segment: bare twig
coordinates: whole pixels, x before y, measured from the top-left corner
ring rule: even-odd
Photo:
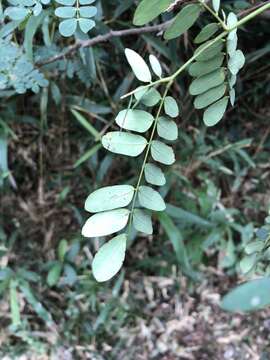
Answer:
[[[147,33],[159,32],[165,30],[170,24],[172,20],[156,25],[151,26],[147,26],[140,28],[135,28],[120,30],[112,30],[107,33],[103,35],[99,35],[93,38],[88,40],[78,41],[59,54],[56,55],[44,60],[37,63],[36,64],[38,67],[55,62],[56,61],[64,58],[70,55],[79,49],[93,46],[99,43],[108,41],[112,38],[117,37],[122,37],[131,35],[135,35]]]

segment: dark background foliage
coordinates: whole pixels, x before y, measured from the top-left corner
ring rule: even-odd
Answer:
[[[204,15],[189,33],[176,40],[166,42],[156,33],[113,38],[109,41],[73,53],[71,57],[39,67],[50,83],[36,94],[30,91],[18,96],[12,89],[0,91],[0,161],[1,165],[0,190],[0,215],[1,315],[0,354],[12,358],[26,353],[27,358],[90,359],[268,359],[269,310],[245,317],[227,315],[219,309],[218,302],[221,295],[243,278],[238,269],[244,246],[254,235],[254,229],[262,225],[268,209],[270,183],[269,179],[270,117],[269,100],[269,21],[266,14],[258,17],[239,31],[239,47],[245,52],[247,61],[237,81],[237,104],[228,111],[218,127],[208,129],[202,124],[201,113],[193,109],[192,100],[187,91],[191,79],[187,74],[179,78],[173,87],[173,95],[179,101],[181,116],[177,119],[180,136],[174,147],[177,161],[167,172],[168,181],[163,191],[168,203],[167,213],[175,225],[175,232],[168,232],[155,220],[154,236],[134,238],[127,254],[123,273],[107,284],[96,284],[91,273],[91,259],[99,244],[81,237],[80,229],[87,216],[83,209],[85,197],[94,189],[100,186],[132,181],[139,171],[140,160],[111,155],[99,146],[100,136],[113,126],[114,117],[126,102],[119,98],[134,86],[134,79],[124,57],[124,47],[131,47],[143,55],[153,53],[158,56],[168,74],[175,70],[191,56],[194,50],[193,39],[202,25],[210,21],[208,15]],[[131,28],[136,1],[97,1],[98,11],[97,24],[90,36],[107,33],[111,29]],[[62,38],[56,34],[52,45],[45,47],[41,33],[37,32],[33,42],[34,60],[40,62],[64,50],[74,40]],[[250,4],[243,1],[223,1],[226,10],[244,11]],[[184,268],[179,265],[185,251],[192,271],[183,278]],[[175,253],[171,242],[174,236],[183,240],[185,246]],[[15,36],[19,45],[24,40],[19,30]],[[165,21],[172,15],[165,15],[156,21]],[[12,286],[5,281],[9,275],[12,279]]]

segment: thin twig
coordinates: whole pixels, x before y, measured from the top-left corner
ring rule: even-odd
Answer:
[[[120,30],[112,30],[107,33],[103,35],[99,35],[93,38],[88,40],[78,41],[74,44],[70,46],[64,51],[43,61],[41,61],[36,64],[38,67],[55,62],[56,61],[64,58],[70,55],[79,49],[93,46],[99,43],[108,41],[112,38],[117,37],[122,37],[132,35],[137,35],[147,33],[159,32],[164,30],[170,25],[171,21],[170,19],[169,21],[156,25],[151,26],[147,26],[139,28],[135,28]]]

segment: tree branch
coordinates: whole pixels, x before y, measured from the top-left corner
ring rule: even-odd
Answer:
[[[112,30],[107,33],[103,35],[99,35],[93,38],[88,40],[78,41],[72,45],[67,48],[66,50],[61,53],[44,60],[36,63],[36,66],[39,67],[52,63],[56,61],[64,58],[70,55],[79,49],[93,46],[99,43],[108,41],[112,38],[117,37],[122,37],[131,35],[135,35],[147,33],[159,32],[164,30],[171,24],[171,20],[157,25],[151,26],[147,26],[140,28],[134,28],[122,30]]]

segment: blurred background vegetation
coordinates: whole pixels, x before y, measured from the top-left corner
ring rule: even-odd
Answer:
[[[85,197],[97,187],[133,181],[140,167],[140,161],[110,154],[100,147],[100,137],[112,126],[115,116],[125,103],[119,97],[130,90],[134,79],[124,57],[124,47],[130,47],[142,54],[155,53],[169,75],[191,56],[194,50],[193,38],[209,19],[206,13],[189,32],[179,39],[167,42],[158,33],[115,37],[106,42],[74,52],[72,56],[39,67],[50,83],[37,93],[29,91],[20,96],[12,90],[0,90],[0,283],[1,301],[0,357],[6,359],[20,358],[27,359],[196,359],[269,359],[270,312],[266,310],[249,316],[228,315],[218,308],[220,296],[242,279],[238,266],[245,244],[253,238],[255,229],[262,225],[267,214],[270,194],[270,124],[269,39],[270,31],[268,14],[261,15],[239,31],[239,46],[246,54],[246,64],[237,81],[237,101],[235,107],[230,109],[218,127],[205,129],[199,111],[195,111],[187,91],[190,80],[188,74],[179,78],[172,88],[181,108],[181,116],[177,120],[179,127],[179,139],[174,145],[177,161],[167,172],[167,185],[162,190],[169,204],[166,211],[155,224],[154,236],[132,238],[123,270],[118,277],[106,284],[96,284],[91,273],[91,261],[99,243],[81,237],[80,229],[87,216],[83,208]],[[98,12],[95,28],[91,32],[91,37],[113,30],[131,28],[137,2],[133,0],[96,1]],[[53,43],[46,40],[46,24],[38,28],[33,43],[33,56],[35,64],[54,55],[73,42],[72,38],[63,39],[55,31]],[[241,12],[253,5],[246,1],[223,1],[224,9]],[[24,40],[19,30],[14,36],[18,45]],[[168,20],[171,14],[160,16],[156,23]],[[49,17],[49,26],[54,26],[54,19]]]

